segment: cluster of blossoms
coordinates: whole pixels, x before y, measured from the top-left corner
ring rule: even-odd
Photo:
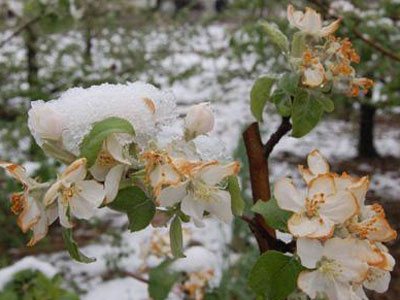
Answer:
[[[198,150],[200,143],[209,143],[208,148],[217,151],[222,147],[213,147],[205,135],[213,129],[214,117],[207,104],[196,105],[190,108],[183,124],[177,117],[174,95],[159,90],[151,85],[138,82],[127,84],[94,86],[88,89],[74,88],[62,94],[60,98],[49,102],[37,101],[33,102],[29,115],[28,125],[36,141],[48,155],[68,165],[55,181],[43,183],[28,176],[23,167],[10,163],[0,162],[0,166],[4,168],[23,185],[25,191],[11,195],[12,211],[19,215],[18,224],[24,232],[33,230],[33,236],[28,245],[32,246],[46,236],[49,227],[57,218],[64,228],[72,228],[75,224],[75,219],[91,219],[95,214],[97,209],[111,204],[118,196],[120,190],[132,186],[139,187],[156,206],[156,212],[153,221],[155,226],[166,225],[170,219],[176,215],[185,221],[191,219],[200,227],[205,214],[214,215],[229,224],[233,217],[231,207],[231,197],[227,189],[226,179],[237,174],[239,170],[239,163],[220,161],[221,153],[214,153],[214,159],[210,159],[210,152],[206,157]]]
[[[395,261],[383,243],[396,239],[397,233],[391,227],[386,219],[383,208],[379,204],[366,205],[365,201],[369,183],[368,177],[355,178],[346,173],[340,174],[330,172],[330,167],[326,160],[317,149],[309,154],[307,160],[308,168],[299,165],[299,170],[307,186],[306,191],[300,191],[289,178],[280,179],[275,185],[274,195],[280,208],[293,212],[288,222],[288,230],[297,240],[297,254],[306,270],[301,273],[298,279],[298,287],[312,299],[325,298],[331,300],[340,300],[344,299],[361,300],[368,299],[365,294],[363,288],[373,290],[381,293],[387,291]]]
[[[357,78],[356,73],[351,64],[360,62],[360,58],[352,46],[351,41],[347,38],[343,39],[333,36],[334,32],[338,29],[340,23],[339,19],[326,26],[323,26],[321,15],[312,9],[308,7],[305,12],[295,10],[293,6],[289,5],[287,9],[287,15],[290,24],[300,30],[297,34],[296,43],[301,44],[296,46],[303,51],[295,54],[299,57],[292,57],[291,62],[295,69],[301,73],[303,85],[313,88],[335,87],[341,90],[346,90],[347,94],[353,96],[358,96],[361,88],[366,93],[373,85],[373,80],[366,78]]]

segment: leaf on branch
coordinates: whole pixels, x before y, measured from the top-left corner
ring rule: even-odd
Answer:
[[[156,208],[154,203],[152,199],[147,196],[139,187],[135,186],[133,187],[128,187],[120,190],[117,196],[114,201],[109,204],[108,203],[108,207],[117,211],[122,212],[127,214],[129,221],[129,229],[132,231],[137,231],[141,230],[145,228],[149,225],[153,218],[156,212]]]
[[[331,99],[322,94],[318,94],[320,95],[316,95],[315,98],[321,105],[324,111],[329,112],[327,113],[333,112],[335,108],[334,103]]]
[[[233,215],[237,216],[241,216],[243,213],[245,207],[245,203],[241,195],[241,191],[238,180],[237,176],[232,176],[228,178],[228,190],[231,196],[231,206]]]
[[[251,110],[253,115],[259,122],[263,122],[263,112],[268,100],[270,99],[270,92],[273,85],[276,79],[266,76],[262,76],[257,79],[252,88],[250,96],[251,102]]]
[[[73,259],[79,262],[87,264],[90,263],[94,262],[97,260],[94,258],[90,258],[85,255],[79,250],[78,246],[72,237],[72,230],[70,229],[63,228],[62,235],[68,252]]]
[[[323,108],[319,101],[309,95],[307,91],[299,90],[294,99],[292,110],[292,126],[293,124],[292,136],[299,138],[307,134],[317,125],[321,118],[323,113]]]
[[[277,88],[273,93],[271,97],[271,101],[274,102],[278,113],[283,117],[288,117],[291,115],[292,109],[292,102],[290,96],[285,91],[280,88]]]
[[[135,132],[133,127],[129,121],[116,117],[112,117],[105,120],[94,123],[93,127],[91,131],[83,140],[80,146],[81,152],[81,157],[87,158],[88,167],[92,166],[95,162],[97,158],[98,154],[101,149],[103,145],[104,140],[111,134],[116,133],[125,133],[135,135]]]
[[[300,78],[298,74],[292,73],[286,73],[280,78],[278,86],[281,89],[289,95],[291,96],[295,96],[297,92],[299,81]]]
[[[259,201],[250,209],[254,212],[259,214],[263,216],[268,225],[274,229],[284,232],[288,232],[287,223],[289,219],[293,213],[289,211],[284,210],[279,207],[275,198],[274,197],[267,201]]]
[[[168,296],[174,284],[181,279],[182,275],[177,272],[170,270],[170,266],[173,261],[171,260],[167,260],[156,267],[150,270],[149,275],[149,282],[148,289],[150,297],[155,300],[165,300]]]
[[[273,23],[269,23],[264,21],[259,23],[262,25],[266,32],[271,42],[272,42],[279,47],[279,48],[282,52],[287,53],[289,52],[289,43],[288,39],[284,33],[279,29],[277,25]]]
[[[268,251],[260,256],[250,272],[249,281],[249,285],[257,295],[267,300],[283,300],[293,292],[297,286],[297,279],[302,269],[300,262],[293,256],[289,256],[277,251]]]
[[[183,252],[183,238],[181,221],[178,215],[173,220],[170,226],[170,231],[169,233],[170,237],[171,251],[173,255],[174,258],[181,258],[185,257],[184,253]]]

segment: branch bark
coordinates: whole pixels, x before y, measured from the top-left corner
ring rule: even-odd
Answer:
[[[275,146],[278,144],[282,137],[288,133],[292,128],[292,124],[290,122],[290,117],[283,117],[281,123],[276,132],[272,134],[270,138],[264,147],[264,153],[265,159],[268,159]]]

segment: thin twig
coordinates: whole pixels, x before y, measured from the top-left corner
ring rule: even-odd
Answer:
[[[290,122],[290,117],[283,117],[281,123],[276,132],[272,134],[270,138],[264,147],[264,155],[266,159],[268,159],[275,146],[276,146],[283,136],[287,134],[292,128],[292,124]]]

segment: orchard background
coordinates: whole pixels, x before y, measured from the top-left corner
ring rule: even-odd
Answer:
[[[164,89],[171,89],[178,99],[178,111],[183,115],[190,105],[210,101],[215,109],[216,125],[212,134],[225,142],[228,151],[246,167],[247,160],[240,132],[253,121],[249,107],[250,91],[254,80],[264,73],[279,73],[284,62],[258,22],[264,20],[276,22],[285,33],[292,31],[286,20],[287,1],[243,0],[160,0],[70,1],[36,0],[22,1],[0,0],[0,159],[24,165],[32,176],[47,179],[58,170],[60,164],[46,157],[30,136],[26,123],[30,100],[52,100],[69,87],[142,80]],[[295,166],[304,163],[305,155],[317,147],[330,160],[335,171],[347,171],[359,176],[371,174],[371,188],[366,199],[382,204],[394,229],[399,229],[400,209],[400,117],[400,2],[396,0],[366,1],[328,1],[311,0],[289,2],[299,7],[312,6],[326,18],[343,18],[339,33],[350,38],[361,57],[356,73],[374,79],[375,85],[367,95],[351,99],[338,95],[334,97],[335,110],[301,141],[292,137],[285,137],[276,148],[270,164],[271,181],[287,176],[299,179]],[[15,225],[16,219],[10,212],[9,195],[18,185],[0,172],[0,287],[11,279],[17,266],[39,268],[44,275],[27,271],[15,279],[16,287],[33,296],[26,298],[0,291],[0,299],[44,299],[85,299],[148,299],[146,274],[159,263],[167,231],[150,228],[136,234],[128,232],[126,216],[109,211],[103,212],[88,224],[80,222],[74,237],[87,254],[98,257],[96,264],[84,265],[73,262],[66,253],[58,224],[54,224],[48,237],[33,248],[26,248],[27,238]],[[187,258],[183,259],[182,268],[193,268],[195,263],[206,265],[215,273],[214,287],[221,299],[254,299],[247,285],[246,275],[259,254],[247,224],[237,219],[231,228],[214,220],[207,220],[205,228],[200,229],[190,226],[183,231]],[[370,299],[395,299],[400,292],[400,267],[396,265],[390,288],[385,294],[371,294]],[[280,118],[270,107],[260,131],[266,139],[279,125]],[[251,214],[248,175],[244,166],[242,170],[243,197],[247,200],[246,211]],[[388,245],[395,259],[400,258],[400,244],[396,241]],[[54,280],[47,279],[57,274]]]

